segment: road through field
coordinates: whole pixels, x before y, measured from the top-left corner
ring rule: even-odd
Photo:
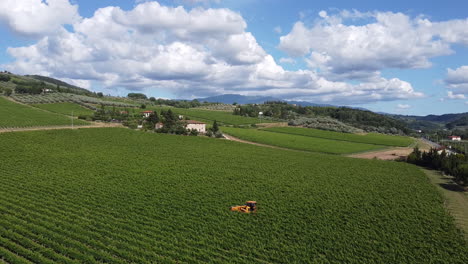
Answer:
[[[238,142],[248,144],[265,147],[276,149],[286,150],[290,151],[301,152],[308,152],[310,151],[305,151],[292,149],[288,148],[284,148],[276,146],[264,144],[259,143],[245,140],[240,139],[227,134],[223,133],[223,135],[225,139]]]
[[[401,157],[407,157],[413,150],[416,145],[420,150],[425,151],[429,151],[432,146],[427,143],[426,141],[419,139],[415,144],[409,147],[396,147],[389,149],[376,151],[372,151],[347,155],[350,157],[368,159],[390,160],[394,160]]]
[[[73,127],[69,125],[65,126],[44,126],[32,127],[12,128],[8,128],[0,129],[0,133],[14,132],[27,131],[49,130],[66,129],[72,129],[89,128],[110,127],[123,127],[122,124],[118,123],[99,123],[95,122],[97,123],[93,123],[93,125],[85,125],[75,126]]]

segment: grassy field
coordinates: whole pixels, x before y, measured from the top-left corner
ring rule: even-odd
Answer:
[[[12,102],[0,96],[0,128],[24,127],[41,126],[67,125],[71,124],[70,118],[59,114],[50,113],[37,109],[23,105]],[[84,125],[90,123],[80,120],[74,120],[74,125]]]
[[[83,107],[79,105],[78,104],[65,102],[65,103],[40,104],[36,104],[32,105],[32,106],[52,112],[70,116],[72,115],[72,111],[74,116],[85,115],[91,115],[95,112],[91,110]]]
[[[281,133],[299,135],[311,137],[321,138],[352,142],[381,145],[406,147],[414,142],[414,140],[408,137],[402,136],[397,136],[387,135],[375,133],[369,133],[365,135],[361,135],[348,133],[341,133],[337,132],[320,130],[316,129],[295,127],[274,127],[265,129],[263,129],[267,131]]]
[[[418,168],[407,164],[354,159],[322,154],[288,152],[217,139],[176,136],[140,132],[124,129],[80,129],[0,134],[1,181],[0,196],[0,259],[13,263],[88,262],[133,263],[303,263],[316,262],[357,263],[468,263],[467,245],[452,219],[444,210],[441,197]],[[229,206],[243,203],[249,199],[257,200],[259,209],[257,215],[245,215],[228,211]]]
[[[221,130],[225,133],[241,139],[285,148],[308,151],[335,154],[345,154],[382,149],[386,147],[372,144],[358,143],[319,138],[313,138],[313,137],[272,132],[254,129],[234,128],[222,127]]]

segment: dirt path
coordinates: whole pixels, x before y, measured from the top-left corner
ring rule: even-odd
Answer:
[[[223,134],[224,138],[227,140],[235,141],[238,142],[248,144],[265,147],[277,149],[292,151],[299,152],[306,152],[310,153],[312,152],[292,149],[286,148],[270,145],[263,144],[255,142],[243,140],[224,133]]]
[[[34,127],[14,128],[10,128],[0,129],[0,133],[14,132],[23,131],[28,131],[47,130],[68,129],[92,128],[115,127],[123,127],[122,124],[118,123],[98,123],[96,122],[91,125],[87,125],[75,126],[73,128],[69,125],[65,126],[42,126]]]
[[[445,200],[444,204],[449,213],[454,217],[456,223],[464,232],[465,237],[468,242],[468,192],[466,191],[460,186],[453,182],[452,178],[441,173],[437,171],[434,171],[423,169],[430,181],[442,194]]]
[[[413,150],[412,148],[405,148],[401,147],[403,148],[395,148],[376,151],[367,152],[348,155],[348,157],[360,158],[365,159],[369,159],[390,160],[394,160],[401,157],[405,157],[409,155]]]
[[[288,123],[286,122],[280,122],[276,123],[261,123],[255,124],[259,127],[263,128],[280,127],[287,127],[288,125]]]
[[[418,139],[415,143],[408,147],[397,147],[389,148],[382,150],[359,153],[347,155],[349,157],[368,159],[390,160],[394,160],[402,157],[406,157],[413,151],[414,147],[418,146],[420,150],[427,151],[432,147],[425,142]]]

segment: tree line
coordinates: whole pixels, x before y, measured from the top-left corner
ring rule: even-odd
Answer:
[[[254,117],[258,117],[259,113],[262,112],[264,116],[284,120],[294,120],[303,117],[307,117],[311,118],[318,117],[329,117],[357,128],[370,132],[376,132],[394,134],[409,134],[410,131],[404,122],[391,117],[375,113],[370,111],[345,107],[306,106],[288,104],[287,102],[277,101],[268,101],[263,104],[251,104],[238,106],[233,110],[233,114],[236,115]]]
[[[456,182],[464,186],[468,186],[468,156],[461,154],[452,153],[448,153],[444,150],[440,152],[433,148],[430,149],[429,152],[419,150],[418,148],[415,148],[411,154],[407,157],[406,162],[429,168],[436,170],[443,171],[445,174],[453,176]]]

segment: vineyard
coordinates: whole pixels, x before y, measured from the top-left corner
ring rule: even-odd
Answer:
[[[60,103],[67,102],[79,104],[89,108],[95,108],[95,105],[115,106],[122,107],[135,107],[135,105],[122,102],[105,100],[93,97],[66,93],[47,93],[49,94],[29,95],[16,94],[12,96],[13,100],[26,104],[41,104]]]
[[[343,141],[371,144],[391,146],[396,146],[405,147],[413,143],[415,141],[409,137],[399,136],[387,135],[375,133],[370,133],[363,135],[354,134],[350,133],[344,133],[329,131],[307,128],[285,127],[274,127],[265,129],[266,131],[304,136],[329,139]]]
[[[85,115],[93,115],[94,111],[91,110],[83,107],[77,104],[65,102],[65,103],[42,104],[33,104],[32,106],[52,112],[70,116],[73,113],[74,116]]]
[[[30,127],[39,126],[46,126],[69,125],[71,124],[71,119],[65,116],[58,114],[48,112],[12,102],[0,96],[0,128]],[[90,123],[80,120],[74,120],[74,125],[85,125]]]
[[[183,137],[139,132],[125,129],[80,129],[0,134],[1,181],[0,196],[0,260],[13,263],[93,263],[97,262],[118,263],[301,263],[316,262],[357,263],[468,263],[467,244],[442,205],[442,199],[417,167],[406,164],[352,159],[331,155],[288,152],[222,140],[199,137]],[[255,216],[229,212],[228,207],[251,199],[258,201],[259,210]]]
[[[317,152],[333,154],[344,154],[376,150],[385,148],[385,146],[351,142],[305,136],[281,133],[271,132],[262,130],[239,128],[222,127],[221,129],[223,133],[242,139],[255,142],[269,145],[298,150]]]
[[[196,107],[196,109],[208,110],[223,111],[229,112],[232,113],[236,107],[237,106],[230,104],[215,103],[207,105],[204,106]]]
[[[209,123],[211,123],[215,120],[220,123],[228,125],[246,125],[260,123],[266,123],[271,122],[270,120],[248,117],[246,117],[235,115],[234,116],[232,112],[218,111],[204,110],[192,108],[187,109],[185,108],[170,108],[173,112],[179,115],[183,115],[193,119]],[[149,107],[150,110],[158,110],[164,109],[170,109],[166,107]]]

